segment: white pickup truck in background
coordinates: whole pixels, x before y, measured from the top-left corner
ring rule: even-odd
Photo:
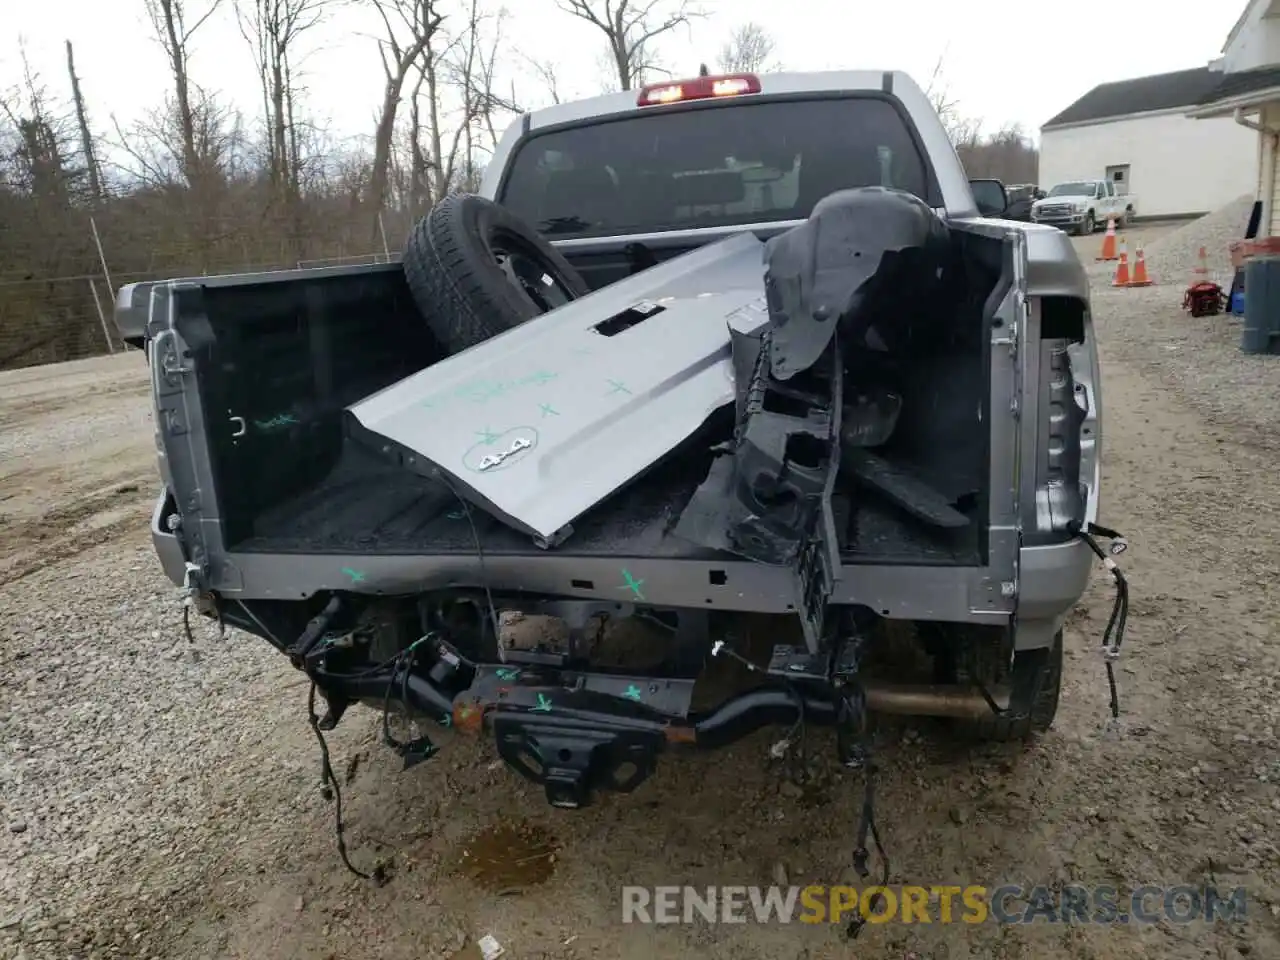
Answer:
[[[1054,185],[1044,198],[1033,204],[1031,214],[1032,222],[1051,225],[1081,235],[1090,234],[1111,219],[1115,219],[1117,227],[1123,227],[1135,213],[1136,198],[1128,194],[1118,194],[1113,183],[1104,179],[1065,182]]]

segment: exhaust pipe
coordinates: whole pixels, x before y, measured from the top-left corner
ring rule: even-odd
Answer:
[[[728,744],[765,726],[786,725],[800,718],[798,696],[792,691],[772,687],[759,689],[735,697],[709,713],[691,717],[691,727],[676,725],[666,729],[667,737],[674,742],[694,743],[701,748],[714,748]],[[980,719],[993,715],[992,707],[978,690],[954,685],[897,685],[874,681],[863,681],[868,711],[887,714],[965,719]],[[805,694],[803,698],[803,719],[821,725],[833,725],[837,718],[836,704],[828,699]],[[1003,686],[990,692],[998,710],[1007,710],[1011,701],[1010,691]]]
[[[993,709],[977,689],[952,685],[898,685],[872,681],[863,681],[868,709],[873,712],[900,715],[927,716],[974,720],[992,716]],[[1000,710],[1008,710],[1011,697],[1008,688],[998,688],[991,691],[991,698]]]

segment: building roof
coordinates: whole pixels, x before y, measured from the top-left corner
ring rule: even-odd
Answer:
[[[1223,45],[1221,52],[1225,54],[1242,30],[1254,5],[1259,0],[1249,0],[1234,24],[1226,40]]]
[[[1086,123],[1147,112],[1193,106],[1200,103],[1218,87],[1227,75],[1204,67],[1098,85],[1044,124],[1042,129],[1072,124]]]
[[[1255,69],[1228,73],[1216,74],[1218,83],[1203,95],[1197,103],[1204,105],[1274,88],[1280,87],[1280,65],[1272,65]]]

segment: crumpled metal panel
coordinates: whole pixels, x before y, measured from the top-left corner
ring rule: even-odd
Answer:
[[[730,347],[730,327],[750,333],[769,321],[764,299],[762,243],[751,234],[741,234],[673,259],[560,308],[428,368],[347,408],[350,415],[384,450],[396,454],[410,468],[430,476],[441,470],[460,495],[516,528],[554,544],[573,520],[605,499],[687,439],[717,409],[736,399]]]
[[[842,339],[858,339],[883,307],[898,307],[927,293],[928,285],[936,279],[948,236],[947,226],[926,203],[908,192],[881,187],[864,187],[834,192],[816,204],[807,222],[768,240],[766,256],[768,267],[766,287],[771,318],[770,356],[772,376],[785,381],[816,363],[838,328]]]

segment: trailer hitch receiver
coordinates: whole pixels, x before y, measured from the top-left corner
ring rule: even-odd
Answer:
[[[499,755],[517,772],[529,780],[543,786],[549,803],[556,807],[575,809],[588,806],[595,790],[631,792],[653,774],[664,739],[654,731],[602,728],[598,723],[586,723],[563,717],[552,718],[524,712],[499,713],[491,717]]]

